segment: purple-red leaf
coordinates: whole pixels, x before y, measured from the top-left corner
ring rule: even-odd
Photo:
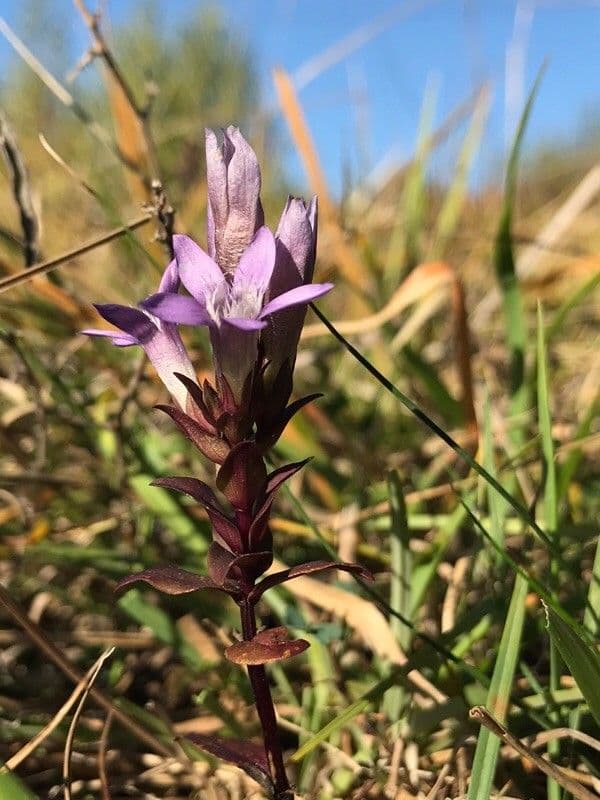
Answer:
[[[150,568],[123,578],[117,584],[115,590],[119,592],[141,582],[145,583],[160,592],[171,595],[181,595],[204,589],[216,589],[223,590],[222,586],[218,585],[210,578],[206,576],[201,576],[175,566],[170,565],[160,567]]]
[[[258,426],[257,439],[265,449],[271,448],[275,444],[282,434],[287,425],[296,413],[309,403],[323,396],[322,393],[315,393],[294,401],[281,411],[274,420],[268,420],[265,424]]]
[[[181,373],[175,373],[175,375],[185,387],[192,401],[196,406],[198,411],[194,413],[195,417],[200,424],[205,427],[208,432],[215,434],[214,421],[204,401],[203,393],[201,387],[193,380]]]
[[[237,555],[228,550],[217,542],[213,542],[209,549],[207,559],[207,566],[210,576],[217,584],[221,584],[231,575],[235,578],[244,578],[248,581],[252,581],[265,572],[271,564],[273,559],[273,552],[268,550]]]
[[[226,649],[225,654],[228,660],[241,665],[259,665],[271,662],[283,660],[297,655],[307,649],[311,645],[305,640],[301,639],[293,640],[289,639],[289,633],[285,627],[280,627],[270,629],[257,633],[252,640],[248,641],[237,642]]]
[[[267,478],[264,491],[264,495],[267,496],[275,492],[284,482],[290,478],[306,465],[312,458],[308,458],[301,461],[281,466],[270,473]]]
[[[271,506],[274,500],[277,489],[287,480],[300,470],[311,458],[302,461],[282,466],[274,470],[267,478],[260,493],[262,500],[261,504],[255,512],[253,521],[249,531],[249,539],[250,549],[257,549],[264,535],[267,530]]]
[[[252,778],[268,788],[271,795],[273,790],[273,785],[269,770],[269,766],[264,746],[250,741],[233,739],[226,739],[219,737],[191,733],[186,736],[192,743],[208,753],[220,759],[234,764],[243,770]]]
[[[223,464],[229,454],[230,450],[228,445],[225,441],[206,432],[199,422],[175,406],[163,405],[156,405],[156,408],[167,413],[189,440],[208,458],[215,463],[219,464]]]
[[[264,578],[253,590],[248,599],[252,602],[256,602],[265,591],[275,586],[300,576],[332,569],[342,570],[357,575],[365,580],[373,581],[373,576],[370,571],[360,565],[341,562],[336,562],[320,560],[298,565],[270,575]]]
[[[266,468],[260,452],[253,441],[244,441],[234,447],[230,452],[217,474],[216,482],[217,486],[236,509],[249,509],[260,491],[266,477]]]
[[[165,477],[154,480],[151,485],[155,485],[188,494],[204,507],[208,514],[214,529],[233,550],[237,551],[241,550],[241,536],[238,528],[235,524],[224,512],[220,507],[213,491],[208,485],[197,479],[189,477]]]

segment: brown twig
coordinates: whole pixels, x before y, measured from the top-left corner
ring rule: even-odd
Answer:
[[[99,744],[98,761],[98,769],[102,795],[102,800],[111,800],[106,763],[106,758],[109,736],[113,718],[112,711],[108,713],[102,732]]]
[[[524,758],[532,762],[544,774],[555,781],[579,800],[598,800],[598,796],[591,792],[559,767],[541,757],[519,739],[514,736],[481,705],[470,709],[469,716],[492,732],[496,736],[508,744]]]
[[[13,196],[19,210],[21,226],[23,233],[23,248],[26,267],[31,266],[40,259],[39,248],[39,221],[33,204],[28,173],[24,160],[17,143],[15,135],[4,114],[0,110],[0,146],[11,175]]]
[[[148,223],[153,218],[147,213],[127,224],[118,227],[89,242],[83,244],[54,258],[13,275],[0,279],[0,293],[4,292],[28,281],[35,277],[49,272],[62,264],[124,235]]]

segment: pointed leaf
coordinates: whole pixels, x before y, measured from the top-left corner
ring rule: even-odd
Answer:
[[[223,440],[209,434],[202,427],[197,421],[180,409],[174,406],[164,405],[156,405],[156,408],[163,411],[169,415],[188,439],[208,458],[215,463],[219,464],[223,464],[227,457],[230,451],[228,444]]]
[[[257,440],[268,450],[275,444],[282,434],[286,426],[296,413],[309,403],[323,396],[323,393],[314,393],[297,400],[289,405],[273,420],[267,419],[266,423],[258,426],[257,435]]]
[[[128,576],[120,580],[115,587],[115,591],[120,592],[138,583],[143,582],[160,592],[171,595],[181,595],[205,589],[221,589],[210,577],[196,574],[172,565],[150,568]]]
[[[350,573],[355,574],[368,581],[373,581],[373,576],[370,571],[360,565],[341,562],[320,560],[298,565],[265,577],[252,591],[249,598],[252,602],[256,602],[263,593],[274,586],[278,585],[299,576],[334,569],[342,570]]]
[[[266,477],[266,468],[260,452],[253,441],[244,441],[234,447],[227,457],[217,475],[216,482],[217,486],[236,509],[249,509],[258,495]]]
[[[550,635],[583,695],[596,722],[600,725],[600,654],[583,640],[576,631],[551,608],[546,606],[546,611]]]
[[[200,415],[198,421],[207,427],[208,432],[214,433],[214,421],[208,408],[204,400],[202,389],[196,382],[187,376],[178,372],[174,372],[175,376],[177,377],[187,390],[190,398],[196,406]]]
[[[238,528],[219,506],[216,496],[210,487],[198,479],[187,477],[166,477],[153,480],[152,485],[167,488],[187,494],[192,497],[206,509],[214,529],[233,550],[237,552],[241,549],[241,535]]]
[[[252,778],[268,789],[270,796],[273,792],[273,785],[269,770],[269,766],[264,746],[250,741],[224,738],[192,733],[186,736],[192,743],[208,753],[220,759],[234,764],[243,770]]]

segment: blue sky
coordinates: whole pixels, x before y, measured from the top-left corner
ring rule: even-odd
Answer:
[[[567,141],[592,118],[600,118],[600,0],[429,0],[367,0],[222,0],[217,4],[249,43],[258,61],[265,99],[275,105],[270,69],[279,64],[303,81],[307,77],[306,64],[335,43],[379,21],[385,30],[301,88],[300,96],[327,175],[334,190],[339,192],[348,168],[353,175],[369,173],[383,158],[402,162],[413,149],[426,86],[436,86],[437,98],[435,120],[437,124],[485,78],[492,82],[493,102],[475,179],[484,180],[497,167],[519,110],[541,64],[547,58],[548,66],[531,121],[527,142],[532,147],[540,142]],[[202,3],[174,0],[164,3],[166,26],[180,22]],[[118,22],[143,4],[132,0],[106,0],[112,20]],[[23,20],[13,0],[0,0],[0,12],[16,29]],[[441,178],[450,172],[453,158],[451,150],[435,164]],[[507,54],[512,53],[512,96],[506,100]],[[289,171],[301,183],[302,170],[290,148]],[[0,67],[7,62],[7,46],[0,41]],[[85,49],[85,37],[74,23],[74,37],[81,37],[81,49]],[[56,1],[70,8],[71,0]]]

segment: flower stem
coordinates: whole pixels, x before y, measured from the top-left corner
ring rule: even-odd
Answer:
[[[292,795],[284,764],[282,750],[278,735],[275,711],[269,683],[264,665],[247,665],[249,678],[253,692],[257,709],[263,732],[263,738],[267,757],[272,773],[275,789],[275,797],[282,800]],[[256,621],[254,604],[242,600],[240,607],[243,637],[245,641],[251,640],[256,633]]]

